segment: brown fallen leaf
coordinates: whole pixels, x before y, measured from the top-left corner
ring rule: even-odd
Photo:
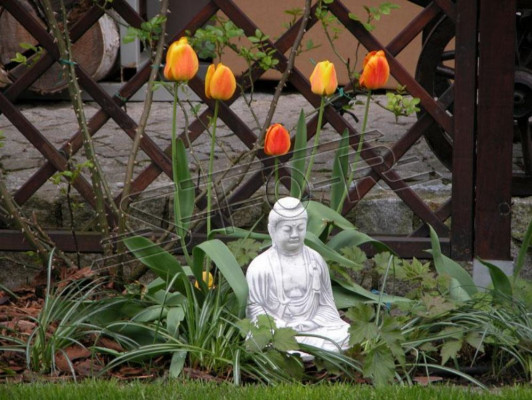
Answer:
[[[87,358],[91,356],[91,351],[86,348],[79,345],[73,345],[61,351],[56,352],[56,365],[59,370],[65,372],[71,372],[71,368],[69,363],[67,359],[72,363],[77,360],[84,358]],[[65,358],[65,352],[67,357]]]
[[[62,269],[60,274],[61,276],[61,281],[56,285],[60,289],[64,287],[69,283],[78,280],[86,278],[90,278],[96,274],[90,266],[79,269]]]
[[[97,345],[103,347],[119,352],[123,352],[124,350],[122,346],[118,343],[115,341],[108,338],[102,337],[98,339]]]
[[[415,382],[422,386],[427,386],[428,384],[440,381],[444,380],[442,379],[444,378],[437,376],[417,376],[419,377],[414,377],[414,382]]]
[[[125,377],[141,375],[141,374],[145,373],[145,369],[137,367],[124,366],[118,371],[118,375],[124,376]]]
[[[74,369],[77,375],[81,377],[87,377],[92,376],[101,370],[102,366],[97,363],[96,360],[87,358],[87,359],[80,361],[75,364]]]

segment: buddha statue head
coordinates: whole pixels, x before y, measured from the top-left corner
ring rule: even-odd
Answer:
[[[288,255],[298,254],[303,248],[307,222],[308,217],[307,212],[300,200],[292,197],[284,197],[277,201],[269,214],[268,223],[268,229],[272,242],[274,248],[283,254]]]

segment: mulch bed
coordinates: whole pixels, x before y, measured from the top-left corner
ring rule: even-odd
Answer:
[[[40,373],[29,370],[25,352],[9,351],[0,351],[0,382],[66,381],[96,376],[110,360],[110,356],[90,351],[94,345],[120,352],[124,350],[120,344],[108,338],[89,335],[78,344],[72,345],[55,353],[55,373]],[[37,318],[43,307],[46,290],[46,278],[38,275],[32,284],[10,291],[0,291],[0,348],[14,345],[13,339],[18,339],[25,343],[38,326]],[[134,379],[151,381],[166,375],[169,365],[169,357],[161,356],[142,366],[124,364],[99,376],[103,378],[112,378],[125,381]],[[60,288],[73,280],[92,277],[93,273],[89,268],[76,270],[61,270],[55,287]],[[437,382],[455,383],[461,385],[470,385],[467,381],[451,376],[420,376],[413,378],[418,385],[426,385]],[[200,370],[185,367],[182,374],[186,378],[207,381],[224,382],[225,378],[218,377]],[[495,381],[485,378],[480,374],[474,377],[490,387],[516,383],[512,377],[502,377]],[[324,378],[332,381],[343,380],[336,377],[323,375],[324,371],[316,371],[311,362],[307,367],[306,372],[318,380]],[[52,335],[56,327],[53,323],[47,328],[47,334]],[[370,383],[361,376],[357,383]]]

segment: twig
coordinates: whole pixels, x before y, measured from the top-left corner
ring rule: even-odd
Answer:
[[[13,199],[6,186],[1,169],[0,170],[0,202],[5,216],[0,215],[5,220],[8,225],[20,230],[27,241],[35,250],[43,266],[47,264],[49,254],[54,243],[40,228],[37,224],[31,224],[22,214],[17,204]],[[69,266],[73,266],[72,261],[62,252],[56,252],[56,256],[65,262]]]
[[[107,220],[106,204],[112,211],[118,215],[118,211],[113,201],[112,196],[97,159],[94,148],[91,136],[89,132],[84,110],[84,106],[79,85],[76,76],[76,64],[72,57],[72,45],[68,34],[66,10],[63,1],[59,2],[63,19],[64,33],[60,28],[51,4],[51,0],[43,0],[44,12],[50,28],[58,46],[60,59],[67,74],[68,80],[68,88],[70,97],[79,126],[83,136],[83,144],[86,158],[91,162],[90,171],[91,179],[96,201],[96,213],[99,229],[104,238],[109,235],[109,224]],[[105,246],[104,253],[110,255],[113,249],[109,246]]]
[[[311,0],[305,0],[305,7],[301,25],[293,45],[288,59],[287,66],[281,77],[281,78],[276,88],[267,116],[263,125],[260,137],[261,141],[267,129],[270,125],[277,106],[278,101],[282,93],[282,91],[292,71],[298,51],[298,49],[302,41],[310,15],[311,5]]]
[[[152,62],[152,67],[147,85],[143,109],[140,119],[135,132],[135,136],[133,140],[132,148],[129,154],[126,170],[123,189],[121,197],[119,226],[118,229],[118,234],[119,238],[126,230],[127,220],[127,212],[130,201],[129,196],[131,189],[131,184],[136,160],[140,146],[140,143],[145,131],[151,110],[153,99],[153,93],[154,83],[158,76],[158,71],[161,64],[165,41],[166,27],[166,21],[162,23],[161,31],[154,56]],[[160,15],[166,16],[168,9],[168,0],[161,0]],[[121,262],[116,271],[120,278],[123,278],[123,267]],[[122,243],[119,243],[118,248],[119,253],[123,253],[124,247]]]

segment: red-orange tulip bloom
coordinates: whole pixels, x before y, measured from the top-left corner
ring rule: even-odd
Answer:
[[[232,97],[236,89],[236,79],[231,69],[221,63],[217,65],[211,64],[207,71],[205,83],[205,94],[207,98],[218,100],[227,100]]]
[[[291,144],[290,139],[290,135],[286,129],[283,125],[277,123],[270,126],[267,131],[265,137],[264,147],[264,151],[266,155],[275,156],[280,156],[285,154],[289,151]]]
[[[328,61],[322,61],[317,64],[314,69],[310,77],[311,89],[313,93],[319,95],[324,96],[324,95],[328,96],[332,94],[336,91],[338,84],[337,77],[335,69],[334,64]]]
[[[167,52],[166,59],[166,63],[163,74],[166,79],[172,81],[187,81],[193,78],[197,72],[199,65],[198,58],[194,50],[188,43],[187,39],[184,37],[170,45]]]
[[[359,82],[361,86],[371,90],[382,88],[387,83],[390,73],[389,65],[383,50],[373,51],[367,54],[364,60],[363,67],[363,71],[359,79]]]

